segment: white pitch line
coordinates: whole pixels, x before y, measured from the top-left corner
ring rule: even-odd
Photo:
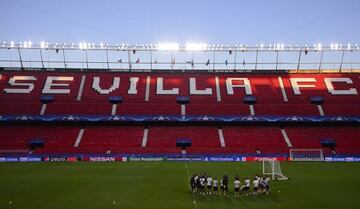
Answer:
[[[186,160],[185,162],[185,170],[186,168],[188,183],[190,180],[190,176],[187,164]],[[195,209],[198,209],[197,203],[195,197],[194,193],[192,193],[193,202]],[[189,186],[190,188],[191,191],[191,186]]]

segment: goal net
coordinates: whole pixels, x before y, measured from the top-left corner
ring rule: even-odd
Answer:
[[[290,160],[295,161],[324,161],[323,150],[321,149],[290,149]]]
[[[270,175],[273,180],[288,180],[288,177],[284,176],[281,170],[280,162],[274,159],[270,158],[266,159],[267,158],[263,159],[263,175]]]

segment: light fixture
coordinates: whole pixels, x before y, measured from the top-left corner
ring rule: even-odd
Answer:
[[[88,48],[88,44],[85,42],[80,42],[79,44],[79,48],[81,49],[85,49],[84,50]],[[89,43],[89,45],[90,45],[90,44]]]
[[[158,43],[157,45],[157,49],[163,51],[175,51],[179,50],[179,44],[177,43]]]
[[[185,47],[187,51],[197,51],[206,50],[207,46],[207,44],[203,43],[186,43],[186,46]],[[223,45],[220,46],[223,47]]]
[[[322,44],[320,43],[319,42],[316,46],[317,51],[318,50],[322,50]]]

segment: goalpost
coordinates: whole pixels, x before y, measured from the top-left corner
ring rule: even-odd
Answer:
[[[323,149],[290,149],[290,160],[293,161],[324,161]]]
[[[284,176],[281,170],[280,162],[274,159],[270,158],[264,158],[263,161],[263,175],[270,175],[273,180],[288,180],[288,177]]]

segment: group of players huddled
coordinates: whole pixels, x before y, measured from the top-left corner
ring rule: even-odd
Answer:
[[[223,195],[227,195],[229,191],[229,178],[226,174],[221,178],[213,178],[205,173],[199,174],[201,175],[195,174],[190,178],[190,182],[191,192],[195,194],[195,193],[203,195],[218,195],[222,196]],[[240,179],[238,175],[236,175],[233,182],[234,190],[234,196],[239,198],[240,193],[247,196],[250,194],[255,195],[262,193],[269,194],[270,190],[270,178],[263,176],[264,177],[255,176],[252,182],[253,187],[253,191],[250,190],[251,181],[248,177],[244,180],[244,184],[242,187],[241,184]]]

